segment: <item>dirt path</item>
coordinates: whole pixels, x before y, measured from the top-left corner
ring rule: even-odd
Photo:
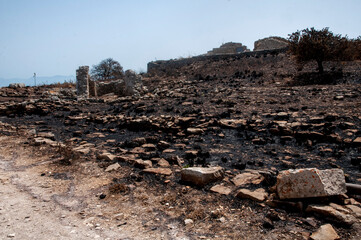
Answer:
[[[46,195],[28,186],[29,182],[22,182],[31,174],[32,181],[40,183],[40,179],[26,170],[17,170],[11,167],[11,160],[7,159],[1,153],[0,160],[0,193],[1,197],[0,206],[0,239],[87,239],[128,239],[125,234],[117,232],[97,226],[91,226],[85,221],[76,216],[76,213],[65,209],[55,202],[48,199]]]

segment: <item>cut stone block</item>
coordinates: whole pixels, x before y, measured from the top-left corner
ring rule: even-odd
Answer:
[[[208,168],[198,167],[192,167],[188,168],[182,169],[181,174],[181,179],[182,181],[191,183],[199,186],[203,186],[209,183],[217,181],[223,179],[224,175],[224,169],[221,167],[212,167]]]
[[[346,186],[344,174],[341,169],[335,169],[319,170],[315,168],[307,168],[309,169],[287,170],[282,172],[278,175],[277,180],[277,192],[280,199],[293,199],[297,198],[320,197],[324,197],[336,195],[340,195],[346,193]]]

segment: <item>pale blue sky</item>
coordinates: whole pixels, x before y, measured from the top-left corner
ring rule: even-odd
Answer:
[[[230,41],[242,43],[252,50],[254,41],[269,36],[278,36],[285,37],[292,32],[309,27],[321,28],[329,26],[331,31],[354,38],[361,35],[361,0],[268,0],[248,0],[133,0],[0,0],[0,78],[30,78],[35,71],[38,76],[75,75],[76,68],[81,65],[93,66],[109,56],[120,62],[124,69],[146,70],[146,64],[150,61],[168,59],[202,54],[213,48]]]

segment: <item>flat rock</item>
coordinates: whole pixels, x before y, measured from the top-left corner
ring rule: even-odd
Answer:
[[[240,186],[248,184],[260,184],[263,180],[264,179],[262,175],[258,173],[254,172],[246,172],[237,175],[231,180],[237,187]]]
[[[351,225],[357,221],[352,215],[339,211],[334,208],[330,206],[320,205],[310,205],[306,208],[306,212],[315,213],[324,217],[328,217],[337,222],[339,222],[343,223],[347,225]]]
[[[323,225],[315,232],[310,236],[310,239],[315,240],[335,240],[340,239],[340,238],[337,233],[334,229],[331,224],[327,224]]]
[[[187,128],[187,133],[189,134],[193,134],[198,135],[204,133],[203,129],[199,128]]]
[[[108,172],[117,170],[121,167],[119,163],[114,163],[116,164],[109,165],[106,169],[105,171]]]
[[[219,122],[219,126],[225,128],[227,128],[236,129],[247,125],[247,120],[243,119],[221,119]]]
[[[262,188],[260,188],[253,191],[246,189],[240,189],[236,195],[238,198],[242,198],[249,199],[260,202],[263,202],[268,197],[268,193]]]
[[[148,173],[155,174],[164,175],[168,176],[172,174],[172,170],[168,168],[148,168],[144,170],[143,169],[143,173]]]
[[[308,198],[309,197],[323,197],[336,195],[340,195],[346,193],[346,186],[344,174],[341,169],[335,169],[319,170],[315,168],[307,168],[309,169],[287,170],[282,172],[278,175],[277,180],[277,192],[280,199]]]
[[[361,137],[357,137],[353,142],[355,145],[360,146],[361,146]]]
[[[224,195],[229,195],[232,191],[232,189],[228,187],[226,187],[222,185],[217,185],[213,186],[210,190],[210,191]]]
[[[223,179],[224,175],[224,169],[221,167],[212,167],[208,168],[198,167],[189,167],[191,168],[186,168],[182,169],[181,174],[181,179],[182,181],[192,183],[199,186],[203,186],[209,183],[217,181]]]
[[[162,158],[162,160],[161,158],[158,162],[158,165],[161,167],[169,167],[170,166],[169,162]]]
[[[108,161],[112,161],[116,159],[117,157],[117,156],[108,152],[104,153],[102,153],[97,156],[98,159],[101,160]]]

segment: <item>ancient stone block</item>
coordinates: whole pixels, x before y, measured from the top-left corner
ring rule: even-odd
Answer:
[[[318,197],[322,197],[336,195],[340,195],[346,193],[346,185],[343,171],[340,169],[335,169],[319,170],[315,168],[307,168],[309,169],[287,170],[282,172],[278,175],[277,180],[277,192],[280,199],[292,199],[297,198]]]
[[[198,167],[192,167],[188,168],[182,169],[181,174],[181,179],[182,181],[192,183],[199,186],[203,186],[209,183],[214,182],[218,180],[223,179],[224,175],[224,169],[221,167],[212,167],[208,168]]]
[[[76,72],[76,77],[77,81],[76,82],[77,94],[79,97],[83,97],[88,98],[89,96],[89,66],[80,66]]]

